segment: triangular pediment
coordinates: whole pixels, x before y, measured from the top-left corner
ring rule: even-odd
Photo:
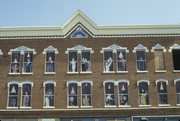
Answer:
[[[77,28],[73,34],[71,34],[71,38],[87,38],[88,36],[85,31],[80,28]]]

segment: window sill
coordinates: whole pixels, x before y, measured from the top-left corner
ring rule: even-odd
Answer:
[[[79,106],[67,106],[67,108],[79,108]]]
[[[43,73],[48,75],[49,73],[49,75],[54,74],[56,74],[56,72],[45,72]]]
[[[32,109],[32,107],[20,107],[20,109]]]
[[[116,108],[118,106],[114,105],[110,105],[108,106],[106,105],[103,107],[108,108]]]
[[[107,74],[110,73],[115,73],[115,71],[110,71],[108,72],[104,71],[102,72],[106,74],[107,72]]]
[[[173,70],[173,72],[180,72],[180,70]]]
[[[139,107],[151,107],[153,105],[139,105]]]
[[[78,74],[80,72],[67,72],[67,74]]]
[[[10,71],[9,75],[20,75],[20,73],[11,73]]]
[[[117,73],[128,73],[128,71],[117,71]]]
[[[34,72],[30,72],[28,73],[26,72],[22,72],[22,75],[32,75],[33,73]]]
[[[171,105],[169,104],[158,104],[159,107],[169,107]]]
[[[93,72],[90,71],[88,72],[79,72],[82,74],[91,74]]]
[[[156,70],[155,72],[160,73],[164,73],[168,71],[164,70]]]
[[[123,108],[128,108],[132,106],[128,105],[118,105],[118,107]]]
[[[149,71],[137,71],[137,73],[147,73]]]
[[[92,106],[82,106],[79,108],[92,108]]]
[[[6,107],[6,109],[18,109],[18,107]]]
[[[43,106],[43,109],[54,109],[55,107],[56,106],[52,106],[46,107],[48,106]]]
[[[180,106],[180,104],[176,104],[176,106]]]

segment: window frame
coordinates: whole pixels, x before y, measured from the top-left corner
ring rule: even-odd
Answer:
[[[80,82],[81,86],[81,95],[80,93],[81,97],[81,106],[79,107],[84,108],[92,108],[93,106],[92,105],[92,89],[93,85],[92,81],[88,80],[84,80]],[[82,91],[83,84],[85,84],[86,83],[90,84],[90,94],[87,95],[90,95],[91,99],[90,104],[91,102],[91,105],[87,106],[83,106],[82,103],[83,105],[82,101],[83,97],[82,99],[83,96]]]
[[[104,82],[103,80],[104,94],[104,107],[107,108],[112,108],[110,107],[114,108],[112,107],[117,107],[116,97],[115,92],[116,88],[114,87],[116,87],[116,83],[115,80],[105,80]],[[113,91],[114,99],[114,105],[107,105],[106,103],[106,99],[107,93],[106,92],[106,88],[105,88],[107,83],[112,83],[113,84],[114,92]]]
[[[127,107],[132,107],[130,105],[130,101],[129,96],[130,98],[129,93],[129,80],[123,80],[125,79],[121,80],[118,80],[116,83],[116,84],[118,87],[118,107],[122,107],[126,108]],[[121,83],[126,83],[127,85],[127,93],[125,94],[120,94],[119,89],[120,91],[119,87],[120,88],[119,84]],[[128,105],[121,105],[120,102],[120,95],[127,95],[128,97]]]
[[[23,59],[21,60],[23,60],[22,65],[22,74],[33,74],[32,68],[33,64],[33,52],[31,51],[24,51],[23,55]],[[24,65],[25,61],[24,63],[25,59],[25,53],[32,53],[32,57],[31,68],[31,72],[24,72]]]
[[[178,96],[180,97],[180,92],[177,92],[177,83],[180,83],[180,78],[178,78],[174,80],[174,84],[176,86],[176,97],[177,99],[176,99],[176,104],[177,106],[180,106],[180,100],[179,100],[179,103],[178,103]],[[179,95],[177,96],[177,95]],[[180,87],[179,87],[180,88]],[[180,98],[179,99],[180,99]]]
[[[115,73],[114,64],[114,57],[113,50],[107,50],[109,49],[105,50],[104,49],[103,56],[103,73]],[[113,70],[111,71],[105,71],[105,61],[108,61],[106,60],[105,59],[105,52],[111,52],[112,54],[112,65],[113,63],[112,67],[113,65]]]
[[[138,99],[139,107],[148,107],[152,106],[150,102],[150,98],[149,87],[150,83],[149,80],[144,79],[142,80],[137,80],[138,92]],[[140,103],[140,94],[141,96],[140,89],[140,84],[142,83],[146,83],[147,85],[147,89],[148,91],[146,96],[148,96],[148,100],[149,104],[144,105]]]
[[[81,58],[80,62],[81,64],[80,63],[81,70],[80,68],[80,73],[92,73],[91,68],[92,70],[91,65],[92,67],[91,58],[91,52],[88,50],[83,50],[81,53],[80,59]],[[91,71],[82,71],[82,56],[83,52],[89,52],[90,53],[89,57],[90,59],[89,63],[90,67],[89,66],[90,70]]]
[[[12,75],[20,75],[21,73],[21,52],[19,51],[13,51],[11,54],[10,65],[9,74]],[[19,72],[16,73],[12,72],[11,73],[12,64],[14,64],[13,59],[12,61],[13,57],[13,53],[19,54],[19,63],[18,61],[19,66],[18,69],[19,67]]]
[[[129,50],[128,52],[127,48],[123,49],[117,49],[116,52],[116,67],[117,73],[128,73],[128,66],[127,61],[128,63],[127,58],[127,53],[129,53]],[[117,53],[120,51],[125,51],[125,59],[126,57],[125,61],[126,71],[119,71],[118,68],[118,61],[119,63]]]
[[[158,79],[157,81],[156,79],[157,92],[158,100],[158,106],[161,107],[166,106],[170,106],[168,96],[168,80],[164,79]],[[160,104],[159,102],[160,102],[159,98],[159,94],[162,94],[160,93],[159,93],[158,89],[159,91],[158,87],[158,83],[162,83],[162,82],[166,83],[166,93],[165,93],[167,97],[167,104]],[[163,92],[163,94],[164,94],[164,93]]]
[[[32,94],[33,82],[29,81],[28,81],[21,82],[21,86],[20,84],[21,90],[21,97],[20,108],[24,108],[31,109],[32,107]],[[31,90],[30,99],[31,97],[30,102],[30,106],[24,106],[22,105],[23,101],[22,103],[23,97],[23,85],[27,85],[25,84],[30,84],[31,86]],[[28,96],[29,96],[29,95],[28,94]]]
[[[137,45],[139,46],[134,47],[133,52],[134,54],[135,52],[136,65],[136,72],[139,73],[147,73],[148,71],[147,57],[147,53],[150,51],[146,48],[148,47],[146,47],[141,44]],[[145,55],[146,69],[147,70],[142,70],[142,71],[137,69],[139,68],[137,66],[138,66],[137,61],[137,51],[144,51]]]
[[[7,101],[7,105],[6,109],[18,109],[19,107],[19,103],[18,98],[19,100],[19,89],[20,91],[19,86],[20,88],[20,83],[17,81],[13,81],[15,80],[8,82],[7,86],[8,88],[8,92]],[[12,85],[15,84],[18,86],[17,100],[17,106],[13,107],[9,106],[9,100],[10,96],[9,93],[10,95],[9,90],[11,85]]]
[[[153,52],[154,54],[154,60],[155,62],[155,51],[160,50],[162,50],[163,54],[164,68],[164,70],[156,70],[156,69],[155,67],[155,72],[166,72],[165,58],[164,53],[167,52],[167,51],[164,46],[160,45],[161,44],[156,44],[153,48],[152,46],[151,52]],[[155,63],[154,64],[156,67]]]
[[[43,82],[44,94],[43,104],[43,108],[55,108],[55,97],[56,91],[55,93],[56,82],[53,80],[48,80]],[[53,84],[54,88],[54,92],[53,96],[54,100],[53,98],[54,102],[54,106],[45,106],[46,90],[46,85],[48,85],[49,84]]]
[[[46,48],[44,49],[45,50],[41,53],[45,55],[45,63],[44,74],[56,74],[56,55],[60,53],[58,52],[57,48],[55,48],[51,45]],[[46,63],[47,59],[46,61],[47,57],[47,53],[54,53],[54,72],[49,72],[45,71],[47,70],[47,61]]]

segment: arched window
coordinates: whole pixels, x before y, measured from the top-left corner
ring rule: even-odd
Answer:
[[[129,91],[128,87],[129,85],[129,81],[127,80],[119,80],[118,83],[118,93],[119,107],[130,107],[129,104],[129,93],[128,95]]]
[[[20,83],[16,81],[12,81],[8,83],[8,103],[7,107],[10,108],[17,108],[18,106],[18,95],[19,89],[18,91],[19,84]]]
[[[136,62],[137,72],[147,72],[147,63],[146,56],[146,52],[149,52],[146,46],[145,48],[143,45],[139,44],[138,46],[134,48],[133,52],[137,53],[136,54]]]
[[[83,81],[81,85],[81,93],[82,91],[81,98],[81,103],[82,101],[81,106],[84,107],[92,107],[92,98],[91,89],[92,83],[89,81]]]
[[[158,79],[160,80],[156,80],[156,83],[158,91],[158,100],[159,106],[169,106],[168,103],[167,88],[168,81],[163,79]]]
[[[149,81],[147,80],[138,80],[137,84],[139,87],[139,105],[142,106],[150,106],[149,97],[149,88],[148,90]]]
[[[22,92],[21,99],[21,107],[24,108],[22,107],[27,108],[31,108],[31,104],[32,98],[31,100],[32,96],[32,91],[33,83],[29,81],[24,81],[26,82],[22,82],[22,87],[21,91],[22,89],[21,94]]]
[[[112,81],[104,81],[104,85],[105,99],[105,107],[107,107],[116,106],[115,101],[115,83]]]
[[[54,108],[55,104],[54,105],[55,101],[55,88],[54,87],[56,86],[56,82],[52,80],[48,80],[50,81],[46,81],[43,83],[44,89],[44,108]]]
[[[50,46],[45,49],[44,48],[43,54],[47,55],[46,56],[45,63],[45,74],[55,74],[55,66],[56,68],[55,64],[55,61],[56,57],[55,59],[56,56],[54,55],[58,54],[58,53],[57,49],[50,45]]]
[[[177,101],[177,105],[180,105],[180,79],[176,79],[175,78],[174,83],[176,87],[176,93]]]

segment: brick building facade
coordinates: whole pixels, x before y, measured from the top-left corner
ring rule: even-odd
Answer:
[[[153,120],[162,121],[166,120],[171,121],[180,121],[180,72],[180,25],[147,25],[115,26],[98,26],[80,11],[77,11],[66,23],[59,27],[24,27],[0,28],[0,82],[0,120],[3,121],[38,121],[61,121],[76,120],[89,121],[128,121]]]

